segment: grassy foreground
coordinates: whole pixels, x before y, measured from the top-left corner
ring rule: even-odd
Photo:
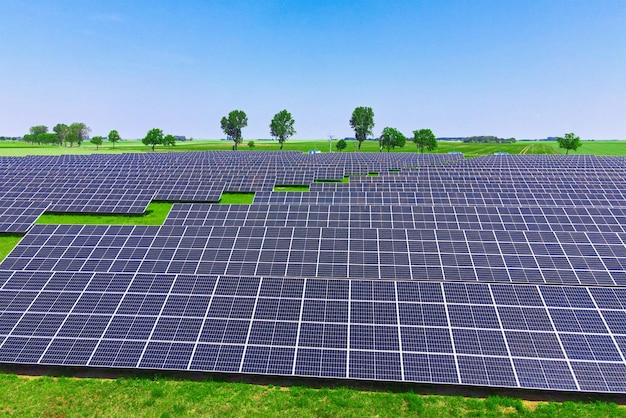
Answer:
[[[5,416],[129,416],[170,417],[190,416],[343,417],[390,416],[456,417],[463,416],[498,417],[502,416],[515,417],[613,417],[626,416],[626,408],[613,403],[597,402],[534,402],[502,397],[472,398],[457,396],[424,395],[407,392],[365,391],[344,388],[318,389],[298,386],[284,387],[213,381],[185,381],[172,379],[122,378],[115,380],[109,379],[54,377],[23,377],[10,374],[0,374],[0,414]]]

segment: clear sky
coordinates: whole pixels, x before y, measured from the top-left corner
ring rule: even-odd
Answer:
[[[140,138],[154,126],[172,134],[198,138],[222,138],[219,120],[233,109],[245,110],[250,122],[243,132],[244,139],[268,138],[270,118],[282,108],[291,111],[299,139],[353,136],[348,121],[355,106],[370,106],[374,109],[377,136],[385,125],[395,127],[411,137],[414,129],[429,128],[438,136],[496,135],[501,137],[540,138],[573,132],[585,139],[626,139],[626,1],[531,0],[401,1],[325,1],[319,0],[229,1],[92,1],[0,0],[0,135],[23,135],[32,125],[83,122],[92,128],[92,135],[104,135],[116,128],[123,138]]]

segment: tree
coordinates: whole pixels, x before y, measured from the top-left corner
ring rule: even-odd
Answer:
[[[280,110],[273,118],[270,125],[271,135],[277,139],[280,145],[280,148],[282,151],[284,143],[288,138],[296,133],[294,127],[295,122],[290,113],[286,110]]]
[[[108,135],[108,141],[112,143],[113,144],[113,148],[115,147],[115,143],[120,141],[121,139],[121,138],[117,130],[111,130]]]
[[[374,115],[373,111],[371,107],[357,107],[353,112],[350,121],[350,126],[354,129],[355,133],[355,137],[358,142],[358,149],[360,152],[361,143],[366,139],[368,135],[372,135],[372,130],[375,124],[373,119]]]
[[[392,149],[396,147],[404,147],[406,141],[406,137],[400,132],[397,129],[389,127],[385,127],[380,137],[380,149],[386,148],[388,152]]]
[[[238,144],[242,143],[243,140],[241,132],[242,128],[246,127],[248,123],[248,119],[244,111],[238,110],[234,110],[229,113],[227,117],[223,117],[221,120],[221,128],[224,132],[227,138],[234,141],[234,150],[236,150]]]
[[[53,129],[53,131],[57,134],[57,138],[59,146],[61,146],[65,141],[65,137],[68,131],[68,126],[64,124],[58,123]]]
[[[30,128],[30,137],[28,137],[31,142],[37,142],[40,146],[42,141],[41,137],[39,136],[48,132],[48,127],[44,125],[38,125]]]
[[[83,141],[89,139],[89,133],[91,130],[86,124],[79,122],[75,122],[69,126],[68,130],[73,133],[72,138],[73,136],[74,141],[69,143],[77,142],[79,147]]]
[[[100,145],[102,145],[103,141],[103,137],[101,136],[95,136],[91,138],[90,142],[95,145],[96,145],[98,151]]]
[[[66,144],[69,143],[71,148],[72,146],[73,148],[73,144],[79,141],[79,136],[78,132],[74,129],[71,129],[71,125],[67,130],[64,136],[64,141]]]
[[[429,129],[422,129],[413,131],[414,136],[413,141],[416,145],[420,152],[420,153],[424,153],[424,149],[431,151],[437,148],[437,140],[433,132]]]
[[[557,141],[560,148],[566,149],[566,156],[570,150],[574,150],[574,151],[582,145],[580,138],[573,133],[566,133],[564,137],[557,137]]]
[[[174,135],[168,134],[163,139],[163,145],[168,146],[175,146],[176,141],[176,137]]]
[[[164,137],[162,129],[155,128],[148,131],[147,136],[142,139],[142,143],[152,147],[152,151],[154,151],[156,145],[160,145],[163,144]]]
[[[255,147],[255,142],[252,140],[250,140],[247,144],[247,146],[251,149]]]
[[[37,141],[41,144],[51,145],[55,145],[58,141],[58,136],[56,133],[52,133],[48,132],[49,133],[43,133],[38,135],[37,137]]]
[[[347,144],[345,140],[344,139],[340,139],[336,144],[336,146],[337,150],[341,152],[343,150],[347,148]]]
[[[22,140],[25,142],[29,142],[34,143],[36,138],[37,137],[33,134],[29,134],[31,133],[23,135]]]

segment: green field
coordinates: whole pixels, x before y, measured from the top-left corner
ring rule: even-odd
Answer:
[[[91,143],[85,143],[80,147],[39,146],[12,141],[0,141],[0,156],[50,155],[77,154],[127,153],[132,152],[151,152],[151,148],[142,144],[138,141],[122,141],[113,148],[110,144],[106,143],[98,149]],[[563,150],[558,149],[557,144],[553,142],[544,142],[524,141],[511,144],[482,144],[445,141],[440,141],[435,153],[463,152],[466,157],[471,157],[489,154],[496,152],[507,152],[511,154],[565,154]],[[157,146],[154,152],[171,152],[220,150],[227,151],[232,149],[232,141],[208,140],[194,140],[177,143],[174,147],[167,147]],[[626,141],[583,141],[583,146],[577,151],[569,154],[621,155],[626,155]],[[304,152],[311,150],[329,151],[329,143],[325,140],[292,140],[285,143],[284,150]],[[253,151],[274,151],[279,150],[279,144],[275,141],[262,141],[256,140]],[[378,143],[374,141],[364,141],[360,151],[367,152],[379,152]],[[418,152],[413,142],[407,142],[405,147],[396,149],[391,152]],[[349,142],[348,147],[344,152],[353,152],[355,143]],[[246,152],[250,150],[245,143],[239,146],[239,151]],[[335,146],[336,140],[333,144],[333,152],[337,152]]]
[[[63,213],[47,213],[42,215],[37,219],[36,223],[43,224],[94,224],[117,225],[162,225],[172,206],[172,203],[158,202],[153,202],[148,205],[145,213],[141,215],[87,214]]]
[[[129,378],[109,379],[58,377],[21,377],[11,374],[0,374],[0,413],[4,416],[116,416],[176,417],[197,416],[240,417],[245,416],[274,417],[367,417],[371,416],[390,417],[412,416],[417,417],[456,417],[463,416],[486,417],[626,417],[626,408],[610,402],[581,402],[527,401],[504,397],[490,396],[485,398],[475,397],[428,395],[417,394],[410,391],[364,390],[341,387],[319,389],[302,386],[280,386],[218,381],[186,381],[169,378]]]

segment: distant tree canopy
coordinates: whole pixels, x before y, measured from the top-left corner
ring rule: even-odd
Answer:
[[[96,145],[97,149],[99,149],[99,146],[102,145],[103,141],[103,137],[101,136],[95,136],[91,138],[90,141],[92,144]]]
[[[424,153],[424,149],[431,151],[437,148],[437,140],[433,132],[429,129],[422,129],[413,131],[414,136],[413,141],[416,145],[420,152],[420,153]]]
[[[115,143],[119,142],[121,139],[121,138],[117,130],[111,130],[108,135],[108,141],[112,143],[113,144],[113,148],[115,147]]]
[[[349,122],[351,127],[355,130],[355,137],[358,142],[358,149],[360,152],[361,143],[366,139],[368,135],[372,135],[372,130],[375,125],[374,122],[374,113],[371,107],[357,107],[353,112],[351,118]]]
[[[401,132],[394,128],[390,127],[385,127],[383,130],[379,140],[380,142],[380,150],[385,149],[389,152],[396,147],[400,148],[405,146],[406,141],[406,137]]]
[[[69,127],[70,131],[72,131],[76,132],[76,134],[78,146],[80,146],[82,142],[89,139],[89,133],[91,129],[81,122],[74,122],[76,123],[72,123]]]
[[[72,147],[76,142],[79,146],[83,141],[89,139],[89,133],[91,130],[85,123],[79,122],[75,122],[68,126],[60,123],[54,126],[53,132],[48,133],[48,128],[44,125],[39,125],[31,127],[28,134],[27,134],[22,137],[22,141],[36,143],[40,145],[70,144]]]
[[[570,150],[576,151],[582,144],[579,137],[572,133],[566,133],[564,137],[557,137],[558,147],[566,150],[566,156]]]
[[[343,139],[339,139],[341,140],[337,141],[336,146],[337,150],[341,152],[343,150],[347,148],[347,144],[345,140]]]
[[[226,116],[221,119],[221,128],[227,137],[229,139],[234,141],[234,150],[236,150],[238,145],[243,141],[242,132],[242,128],[246,127],[248,123],[248,118],[244,111],[240,110],[233,110]]]
[[[516,142],[516,138],[509,138],[507,139],[494,136],[473,136],[464,138],[463,142],[470,143],[512,143]]]
[[[270,124],[270,132],[273,137],[277,138],[280,145],[280,148],[282,151],[284,143],[289,137],[294,135],[296,132],[294,128],[295,121],[292,117],[291,113],[284,109],[277,113],[273,118]]]
[[[48,127],[44,125],[38,125],[30,128],[30,134],[35,136],[48,132]]]
[[[174,135],[168,134],[163,139],[163,143],[161,143],[165,146],[175,146],[176,141],[176,137]]]
[[[164,136],[163,130],[156,128],[150,130],[142,140],[143,145],[151,146],[153,152],[156,145],[174,146],[176,141],[176,136],[169,134]]]
[[[65,135],[67,134],[68,126],[64,124],[60,123],[58,123],[53,129],[53,130],[57,135],[57,137],[59,145],[62,145],[65,141]]]
[[[163,144],[164,137],[162,129],[154,128],[150,130],[142,140],[143,145],[152,146],[152,151],[154,151],[156,145],[160,145]]]

